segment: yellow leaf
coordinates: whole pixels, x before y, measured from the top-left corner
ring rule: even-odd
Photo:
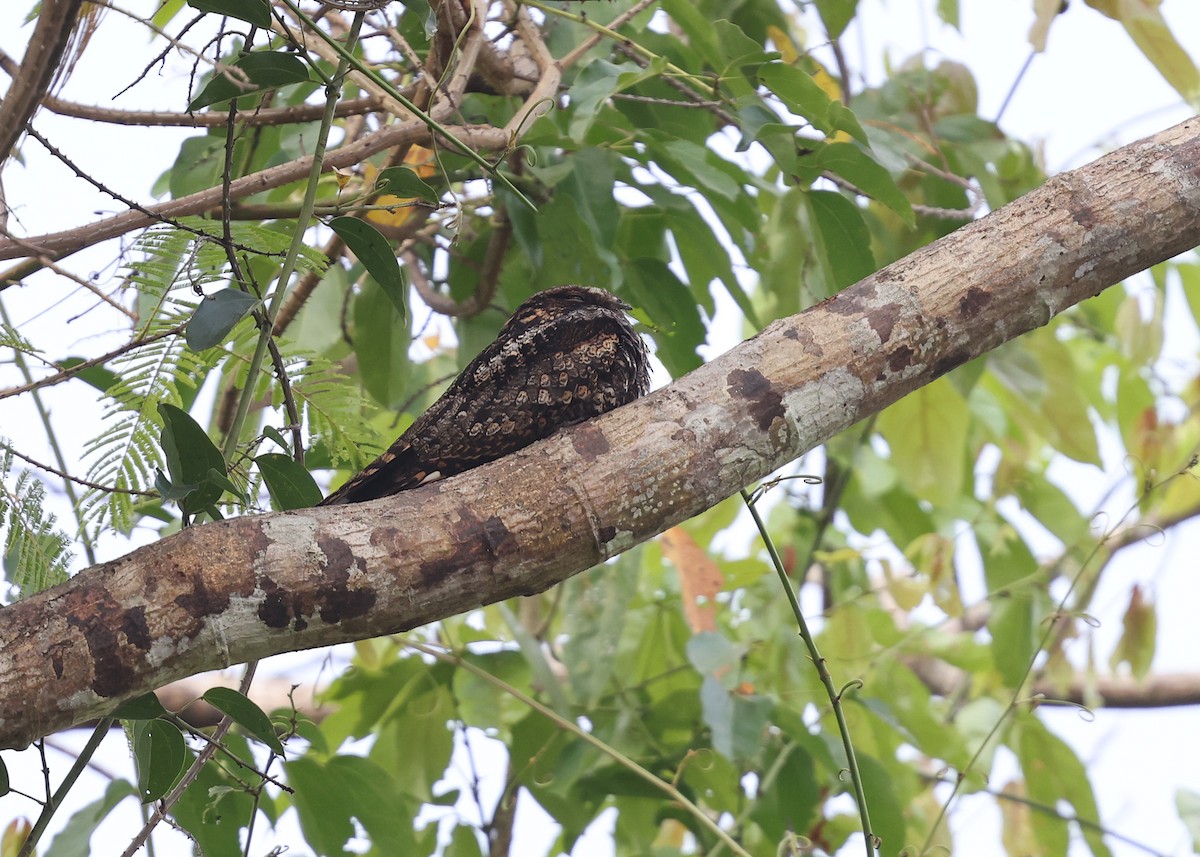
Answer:
[[[1030,30],[1029,40],[1035,52],[1044,52],[1050,26],[1062,9],[1061,0],[1034,0],[1035,21]]]
[[[786,64],[793,64],[801,55],[790,36],[780,28],[775,25],[767,25],[767,34],[780,53],[782,61]]]
[[[396,228],[405,224],[412,217],[412,207],[405,207],[413,198],[403,198],[388,194],[382,194],[372,202],[378,206],[402,206],[391,209],[378,209],[370,211],[365,215],[367,220],[380,226]],[[421,178],[426,180],[436,172],[436,160],[433,150],[413,144],[409,149],[401,163],[409,167]],[[380,169],[368,163],[363,170],[368,186],[373,186]]]
[[[1122,24],[1136,45],[1170,85],[1195,108],[1200,107],[1200,71],[1171,31],[1159,8],[1161,0],[1087,0],[1088,5]]]
[[[1133,676],[1137,679],[1143,678],[1149,671],[1156,644],[1157,619],[1154,604],[1143,596],[1140,585],[1134,585],[1131,592],[1129,604],[1123,618],[1123,631],[1122,636],[1110,658],[1110,669],[1115,671],[1121,663],[1128,663]]]
[[[837,101],[841,101],[842,97],[842,89],[839,83],[826,69],[823,65],[814,61],[811,78],[831,100]]]

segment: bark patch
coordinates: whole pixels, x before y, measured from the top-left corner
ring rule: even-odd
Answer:
[[[605,434],[592,423],[583,423],[573,430],[571,437],[571,441],[575,451],[585,462],[592,463],[600,456],[608,453],[611,447]]]
[[[775,390],[770,382],[756,369],[734,369],[727,375],[727,389],[731,396],[747,401],[747,409],[760,431],[767,432],[776,418],[782,419],[785,415],[782,396]]]
[[[145,626],[144,608],[137,608],[137,616],[129,617],[133,611],[125,611],[102,585],[97,584],[71,590],[63,599],[62,607],[68,625],[80,632],[88,648],[93,666],[92,690],[100,697],[109,698],[120,696],[132,687],[135,676],[134,670],[122,655],[133,640],[129,639],[126,629],[133,629],[136,638],[148,647],[149,636]],[[56,673],[62,670],[60,657],[55,669]]]

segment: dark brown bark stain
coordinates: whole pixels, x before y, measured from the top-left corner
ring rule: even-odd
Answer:
[[[446,531],[452,542],[463,547],[458,550],[451,551],[449,557],[430,560],[422,564],[419,570],[423,583],[431,587],[440,585],[449,575],[461,569],[482,563],[492,564],[496,558],[517,549],[516,541],[501,519],[493,515],[482,521],[469,506],[459,506],[455,520],[447,523]]]
[[[582,458],[585,463],[592,463],[599,457],[610,452],[611,447],[604,432],[591,423],[585,422],[574,429],[571,436],[572,444],[576,453]]]
[[[964,350],[959,350],[949,354],[945,357],[935,363],[932,368],[933,372],[933,378],[937,378],[968,361],[972,355]]]
[[[964,318],[972,318],[978,315],[991,303],[993,296],[985,290],[972,286],[959,298],[958,307],[960,315]]]
[[[260,580],[260,585],[264,592],[264,597],[258,608],[258,616],[269,628],[280,629],[286,627],[290,620],[290,610],[287,604],[286,592],[269,576],[263,575]]]
[[[900,321],[901,307],[896,303],[890,303],[872,309],[867,313],[866,318],[880,340],[881,344],[886,344],[890,339],[895,328]]]
[[[616,527],[609,525],[599,527],[598,534],[601,544],[606,545],[610,543],[615,539],[617,532]]]
[[[785,415],[781,396],[757,369],[734,369],[727,375],[727,389],[731,396],[744,400],[748,403],[747,408],[760,431],[767,432],[776,418],[783,419]]]
[[[210,589],[203,573],[194,570],[191,574],[191,591],[176,596],[174,602],[188,615],[188,621],[180,625],[179,632],[181,638],[194,638],[201,630],[207,617],[225,612],[229,605],[229,594],[218,589]]]
[[[800,343],[805,354],[820,358],[823,353],[823,349],[817,344],[810,330],[805,327],[788,327],[783,334],[785,338]]]
[[[359,562],[346,542],[335,537],[327,536],[316,539],[323,556],[319,564],[321,575],[310,577],[306,584],[289,591],[264,574],[258,580],[264,596],[257,611],[259,617],[267,627],[280,630],[290,626],[297,632],[306,630],[313,615],[318,615],[325,624],[334,624],[366,614],[374,607],[378,599],[377,591],[370,585],[351,587],[351,572]]]
[[[315,587],[315,607],[324,622],[332,624],[366,614],[377,602],[376,590],[369,586],[350,588],[350,571],[357,562],[349,545],[341,539],[330,536],[316,539],[324,557],[320,564],[324,580]]]
[[[128,651],[131,646],[144,651],[149,647],[149,636],[143,608],[125,610],[99,582],[70,590],[62,599],[61,606],[68,626],[78,630],[87,645],[93,666],[92,690],[99,696],[109,698],[121,695],[131,688],[136,675],[129,661],[138,656]],[[56,674],[62,673],[62,654],[58,652],[57,661],[52,657]]]
[[[888,367],[891,372],[896,373],[900,372],[907,368],[912,364],[914,353],[908,346],[901,345],[890,354],[888,360]]]

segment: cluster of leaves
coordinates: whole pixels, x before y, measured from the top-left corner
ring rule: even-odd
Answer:
[[[618,22],[621,41],[601,40],[566,67],[558,107],[523,125],[520,146],[489,173],[464,153],[442,146],[421,166],[390,151],[358,166],[359,175],[296,181],[250,197],[261,223],[180,218],[141,236],[128,274],[138,347],[86,377],[107,401],[104,430],[89,447],[91,482],[158,493],[154,500],[99,490],[84,503],[85,528],[127,530],[146,518],[178,524],[262,506],[261,484],[278,510],[312,505],[320,497],[308,469],[358,466],[428,402],[438,383],[494,337],[509,310],[534,291],[571,281],[607,287],[632,303],[668,373],[696,368],[722,288],[754,329],[798,311],[1044,181],[1031,150],[978,115],[970,71],[953,63],[902,65],[882,85],[855,93],[804,49],[797,26],[774,0],[662,0],[659,14],[621,0],[579,13],[534,4],[546,49],[563,58],[595,28]],[[207,855],[240,854],[259,813],[272,825],[291,809],[315,853],[341,855],[359,834],[379,853],[479,855],[501,836],[512,801],[535,800],[562,829],[554,848],[567,852],[601,812],[613,813],[616,853],[721,853],[713,818],[746,854],[773,854],[806,841],[832,854],[862,829],[837,798],[849,790],[836,712],[800,642],[767,560],[738,542],[744,530],[731,500],[675,531],[673,541],[645,545],[519,608],[499,604],[437,625],[438,659],[411,641],[369,643],[326,694],[335,711],[318,724],[285,717],[286,749],[252,712],[225,698],[223,710],[281,755],[289,792],[267,784],[246,738],[225,737],[226,759],[203,766],[171,813]],[[1101,467],[1099,436],[1115,439],[1140,469],[1133,521],[1179,521],[1200,509],[1197,483],[1183,478],[1200,442],[1191,391],[1173,412],[1159,406],[1170,391],[1157,375],[1168,281],[1196,282],[1200,266],[1177,264],[1159,269],[1153,290],[1135,295],[1112,289],[1071,315],[920,390],[803,463],[821,471],[823,487],[776,492],[768,527],[797,586],[822,569],[817,640],[838,683],[862,683],[837,701],[854,740],[874,830],[888,852],[954,846],[942,815],[958,791],[1033,809],[1012,819],[1013,850],[1065,855],[1073,829],[1091,854],[1108,855],[1084,765],[1022,702],[1037,679],[1066,684],[1070,624],[1051,620],[1083,610],[1120,538],[1103,543],[1051,471],[1063,459]],[[180,106],[220,111],[303,105],[333,82],[333,63],[258,33],[219,58],[246,77],[208,76]],[[179,199],[305,156],[319,129],[311,123],[211,129],[187,140],[157,189]],[[158,710],[132,716],[140,783],[116,783],[64,831],[77,844],[120,799],[166,795],[196,756]],[[285,332],[273,337],[279,363],[260,362],[271,298],[307,202],[353,255],[327,266],[322,254],[301,249],[293,267],[316,284]],[[24,592],[61,575],[64,546],[19,480],[19,502],[4,506]],[[415,81],[411,58],[440,50],[425,3],[396,4],[392,30],[352,56]],[[447,792],[458,757],[473,742],[497,742],[508,759],[500,803],[483,806],[477,783]],[[414,312],[395,250],[402,241],[409,270],[446,302],[481,305],[455,322],[456,350],[444,346],[443,327]],[[518,114],[523,98],[468,86],[456,110],[474,124],[503,127]],[[1152,608],[1140,601],[1118,660],[1144,674],[1153,651]],[[269,4],[190,0],[191,7],[269,28]],[[817,2],[825,32],[836,40],[855,13],[855,3]],[[1059,554],[1047,563],[1012,511],[1031,514],[1054,538]],[[999,789],[987,781],[994,757],[1003,747],[1017,759],[1022,776]],[[950,665],[964,681],[952,693],[928,683],[921,663]],[[963,604],[962,575],[976,572],[982,605]],[[417,823],[435,809],[448,819],[449,843],[438,846],[438,826]],[[971,626],[968,605],[986,608],[986,637]],[[166,3],[155,22],[166,27],[183,3]],[[342,99],[364,94],[348,79]]]

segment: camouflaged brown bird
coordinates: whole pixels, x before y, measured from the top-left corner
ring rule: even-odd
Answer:
[[[383,497],[462,472],[514,452],[567,426],[592,418],[646,394],[649,384],[647,349],[624,312],[630,307],[602,288],[563,286],[540,292],[521,304],[497,336],[463,371],[436,402],[409,427],[381,456],[322,501],[321,505],[356,503]]]

